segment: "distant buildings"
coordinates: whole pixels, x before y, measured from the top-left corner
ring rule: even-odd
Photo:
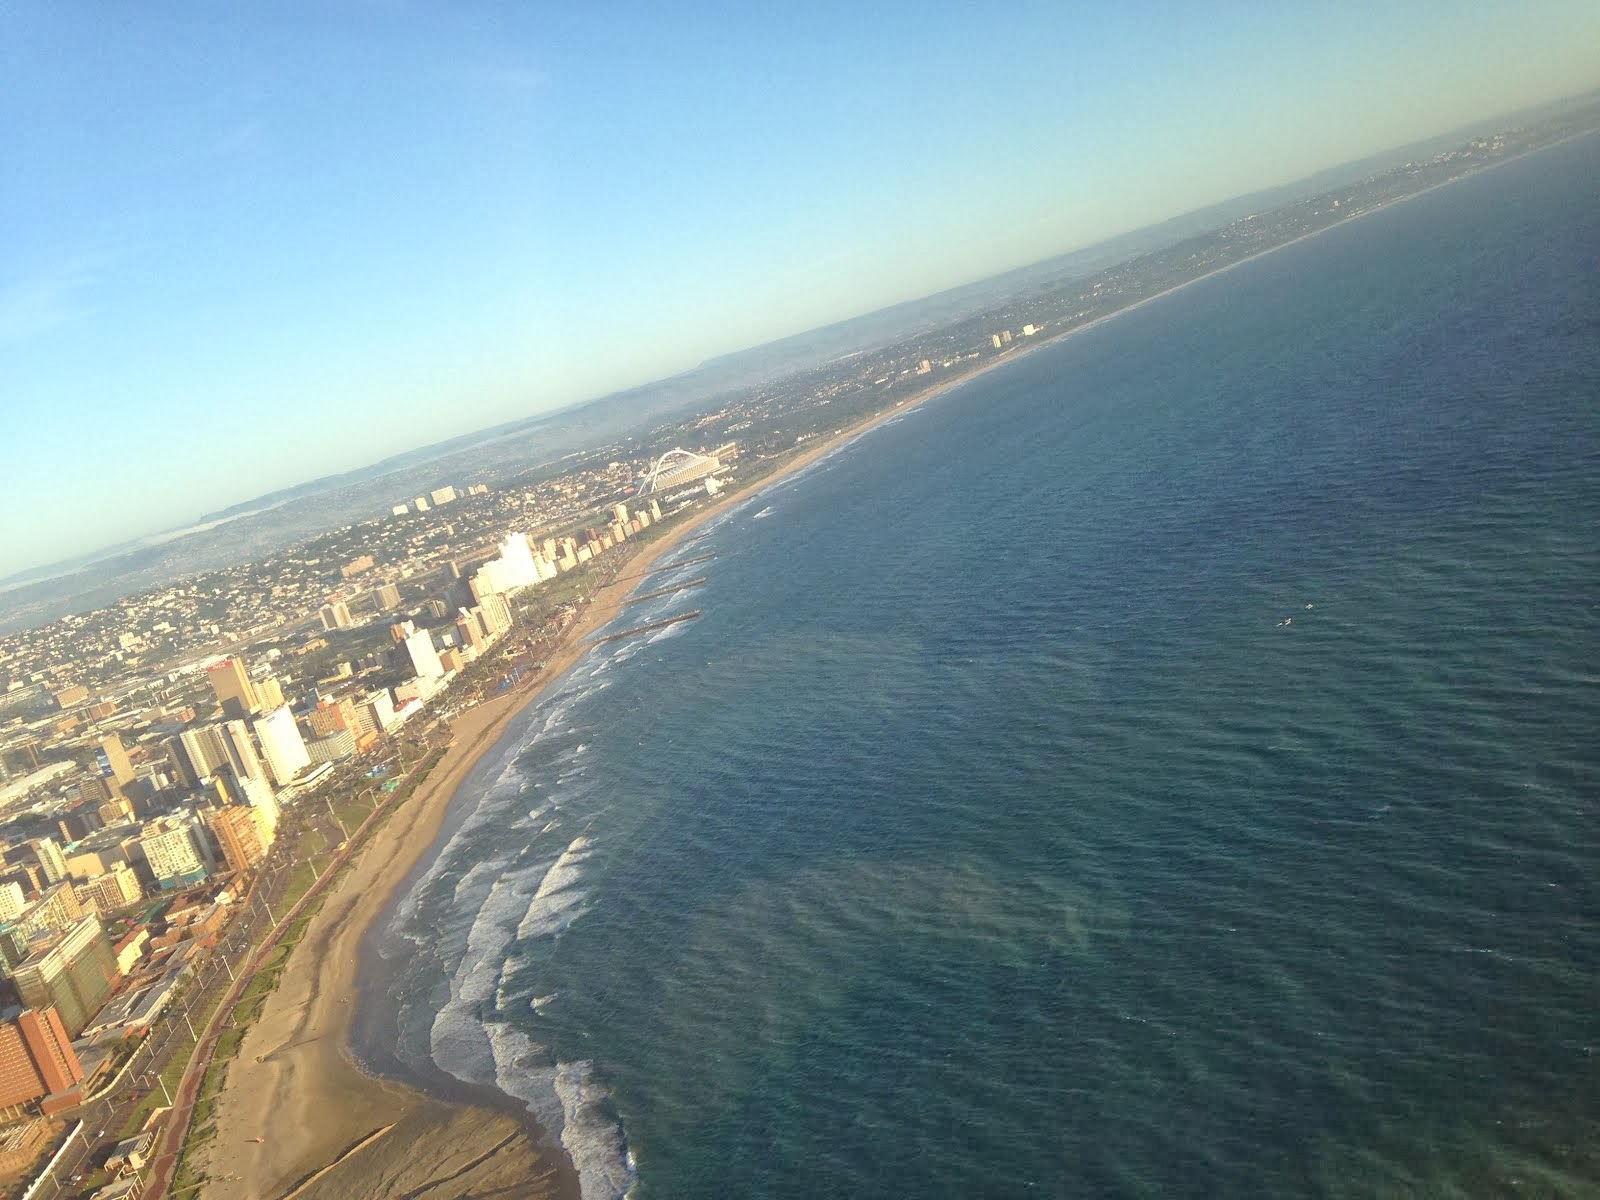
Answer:
[[[452,502],[456,499],[456,493],[453,486],[445,486],[430,492],[429,497],[434,506],[440,506]]]
[[[401,600],[398,586],[391,584],[385,584],[373,591],[373,598],[375,606],[381,611],[391,611],[399,607]]]
[[[326,631],[351,628],[354,623],[347,604],[342,601],[333,601],[322,606],[319,612],[322,628]]]

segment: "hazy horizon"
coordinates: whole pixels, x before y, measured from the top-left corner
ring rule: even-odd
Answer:
[[[1407,6],[1350,29],[1333,13],[1266,14],[1233,4],[1199,15],[1014,7],[999,15],[813,11],[760,20],[742,10],[693,17],[438,13],[355,5],[225,20],[196,8],[109,21],[25,5],[0,56],[13,83],[0,282],[0,386],[28,448],[9,464],[0,579],[190,525],[203,515],[459,436],[669,378],[704,362],[994,276],[1227,200],[1594,87],[1587,55],[1600,14],[1553,2],[1516,13]]]

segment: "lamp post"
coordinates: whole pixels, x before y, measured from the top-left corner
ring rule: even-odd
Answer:
[[[330,794],[325,792],[324,795],[325,804],[331,817],[341,830],[342,840],[348,841],[348,832],[332,806]]]
[[[159,1073],[149,1073],[140,1077],[145,1079],[153,1078],[161,1090],[164,1098],[168,1107],[172,1107],[172,1099],[162,1077]]]

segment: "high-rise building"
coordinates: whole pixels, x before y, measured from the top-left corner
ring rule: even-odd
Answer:
[[[439,678],[445,673],[433,645],[430,633],[425,629],[417,629],[406,637],[403,644],[415,675],[423,677]]]
[[[189,786],[196,786],[230,764],[229,750],[223,735],[223,725],[202,725],[182,731],[168,743],[169,751]]]
[[[358,723],[355,713],[357,702],[353,696],[348,695],[336,698],[325,697],[319,701],[317,707],[308,714],[307,721],[314,736],[325,737],[338,731],[347,729],[356,731]]]
[[[127,784],[134,779],[135,773],[120,738],[113,733],[99,740],[96,751],[97,762],[103,776],[114,778],[118,784]]]
[[[207,872],[200,848],[194,836],[193,822],[187,819],[170,817],[145,826],[135,844],[147,867],[152,881],[163,890],[190,885],[204,879]]]
[[[19,998],[30,1008],[56,1007],[69,1037],[75,1037],[104,1004],[120,977],[115,956],[97,918],[91,915],[85,917],[68,933],[51,946],[34,952],[11,969],[11,976]]]
[[[400,606],[400,593],[398,587],[393,584],[384,584],[373,591],[373,599],[376,607],[381,611],[392,611]]]
[[[14,881],[0,882],[0,922],[11,921],[19,915],[26,906],[25,893],[20,884]]]
[[[253,778],[265,778],[265,770],[257,752],[246,723],[240,719],[223,723],[219,728],[222,745],[226,755],[227,763],[237,781]]]
[[[280,810],[271,785],[266,778],[245,781],[243,789],[243,803],[248,806],[260,832],[263,845],[270,847],[275,838],[280,815]]]
[[[282,706],[252,723],[273,781],[279,787],[287,785],[310,761],[300,732],[292,714],[287,706]]]
[[[499,636],[511,628],[513,619],[509,604],[503,594],[489,593],[480,598],[476,611],[478,620],[488,635]]]
[[[430,492],[429,498],[436,507],[453,501],[457,497],[454,487],[448,485]]]
[[[380,732],[386,732],[395,721],[395,714],[392,693],[385,687],[368,692],[362,699],[363,707],[367,713],[374,729]]]
[[[112,797],[98,806],[96,811],[104,827],[114,826],[134,819],[135,813],[133,804],[125,797]]]
[[[39,866],[45,879],[52,885],[61,882],[68,875],[63,854],[52,838],[38,838],[30,840],[25,844]]]
[[[249,871],[264,858],[266,852],[256,820],[248,807],[231,805],[206,812],[206,823],[222,852],[224,860],[229,869],[239,872]]]
[[[339,761],[353,756],[356,752],[355,736],[352,729],[340,728],[327,736],[310,739],[306,744],[307,754],[313,764]]]
[[[259,711],[260,702],[243,660],[239,658],[228,658],[207,669],[207,676],[225,716],[232,719],[244,719]]]
[[[260,712],[269,713],[285,703],[281,682],[276,676],[269,675],[255,684]]]
[[[331,601],[318,610],[322,626],[325,631],[350,629],[354,623],[347,604],[342,601]]]
[[[47,889],[17,917],[16,924],[30,937],[41,932],[49,932],[68,929],[82,919],[84,914],[70,881],[64,881]]]
[[[124,862],[116,862],[107,871],[75,886],[74,890],[81,906],[100,915],[113,913],[142,898],[143,890],[134,871]]]
[[[70,1037],[59,1013],[54,1007],[26,1010],[15,1018],[0,1023],[0,1108],[26,1104],[67,1090],[83,1080],[84,1071],[70,1043]]]

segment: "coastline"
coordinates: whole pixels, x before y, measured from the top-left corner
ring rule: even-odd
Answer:
[[[511,726],[590,649],[589,639],[617,616],[630,589],[623,577],[599,587],[532,684],[456,715],[450,749],[415,795],[383,824],[332,889],[256,1022],[250,1028],[217,1107],[217,1137],[198,1152],[209,1198],[397,1197],[425,1190],[435,1200],[499,1193],[572,1200],[579,1196],[576,1173],[548,1130],[540,1130],[516,1101],[487,1089],[438,1080],[374,1076],[353,1055],[352,1039],[359,1009],[384,993],[383,981],[361,969],[361,954],[371,928],[388,917],[399,889],[436,849],[461,786],[513,731]],[[801,451],[769,475],[730,490],[624,559],[624,575],[636,575],[661,561],[696,530],[904,412],[946,394],[1002,366],[1183,289],[1391,206],[1459,181],[1453,179],[1352,216],[1166,289],[1085,324],[1021,345],[958,377],[938,383]]]
[[[419,1076],[395,1060],[376,1075],[353,1052],[357,1011],[383,994],[383,981],[359,971],[369,932],[386,917],[401,886],[437,846],[459,788],[512,731],[512,726],[589,651],[591,638],[618,615],[631,588],[620,578],[599,587],[537,677],[519,691],[487,700],[453,718],[450,748],[413,796],[377,829],[331,889],[243,1042],[216,1106],[216,1136],[196,1151],[208,1200],[332,1200],[338,1196],[399,1197],[425,1189],[431,1200],[502,1193],[553,1200],[579,1200],[577,1174],[551,1132],[538,1126],[520,1103],[489,1088]],[[1011,355],[864,420],[792,458],[777,470],[710,503],[625,559],[626,575],[637,575],[657,564],[700,527],[898,414],[1019,356]]]

